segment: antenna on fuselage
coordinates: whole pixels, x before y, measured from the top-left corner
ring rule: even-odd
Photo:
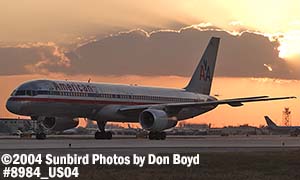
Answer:
[[[91,82],[91,78],[89,78],[88,81],[89,84]]]

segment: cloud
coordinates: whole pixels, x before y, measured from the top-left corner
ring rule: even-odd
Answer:
[[[67,67],[69,67],[71,62],[65,54],[63,50],[54,43],[52,42],[42,43],[41,41],[36,43],[23,43],[23,44],[0,46],[0,59],[1,57],[0,66],[0,75],[9,75],[26,74],[37,73],[44,74],[49,72],[51,68],[63,71]]]
[[[123,75],[130,74],[151,76],[156,75],[169,75],[190,76],[199,60],[211,36],[217,36],[222,38],[218,58],[216,73],[217,76],[236,77],[265,77],[289,79],[299,79],[300,77],[292,71],[287,61],[278,57],[278,53],[279,41],[273,37],[272,39],[258,32],[246,32],[234,34],[212,26],[208,25],[206,26],[190,26],[177,31],[173,30],[169,30],[155,31],[151,33],[146,32],[140,29],[119,33],[94,42],[86,44],[69,53],[68,56],[72,61],[72,67],[66,72],[71,73],[91,73],[101,75]],[[264,65],[271,67],[272,71],[268,68]]]
[[[231,26],[243,26],[243,23],[240,21],[232,21],[228,24]]]
[[[209,40],[213,36],[221,37],[221,41],[216,69],[216,75],[224,77],[266,77],[284,79],[300,79],[298,71],[285,60],[279,57],[278,47],[281,46],[277,36],[266,35],[260,32],[245,31],[241,32],[231,32],[223,30],[208,23],[200,23],[202,24],[189,26],[178,30],[160,30],[149,32],[142,29],[138,29],[116,33],[101,39],[92,39],[71,51],[65,53],[64,48],[59,47],[54,43],[48,43],[28,44],[11,48],[0,48],[0,55],[4,61],[8,64],[8,68],[4,68],[0,66],[1,74],[43,73],[44,74],[51,72],[58,73],[64,73],[69,75],[82,74],[107,75],[128,75],[159,76],[172,75],[188,77],[192,74]]]

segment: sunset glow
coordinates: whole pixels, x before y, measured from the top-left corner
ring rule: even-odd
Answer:
[[[219,99],[260,95],[279,96],[300,96],[300,1],[294,0],[263,0],[242,1],[234,0],[217,0],[213,1],[199,0],[184,1],[180,0],[140,0],[106,1],[66,0],[27,0],[26,3],[18,0],[0,1],[0,81],[1,85],[0,108],[0,116],[17,117],[6,110],[5,103],[11,92],[22,82],[33,79],[68,79],[86,81],[91,78],[93,82],[100,82],[181,88],[185,86],[191,75],[208,40],[213,35],[221,38],[216,71],[216,78],[213,82],[213,94],[218,94]],[[250,104],[237,108],[226,106],[220,106],[216,110],[190,120],[197,123],[211,123],[216,126],[248,124],[257,125],[264,124],[263,115],[269,115],[275,119],[280,119],[283,107],[291,107],[293,115],[293,125],[300,125],[299,100],[272,102]],[[85,122],[81,120],[80,125],[85,127]]]
[[[298,60],[296,61],[300,62],[300,30],[293,30],[295,31],[290,31],[286,33],[285,33],[284,37],[280,40],[280,44],[281,42],[279,49],[280,53],[279,54],[280,57],[289,60]]]

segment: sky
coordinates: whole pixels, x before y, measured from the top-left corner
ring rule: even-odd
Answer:
[[[284,96],[300,96],[300,1],[294,0],[271,0],[259,1],[217,0],[213,1],[195,0],[159,0],[155,1],[145,0],[141,1],[135,0],[42,0],[0,0],[0,83],[1,87],[0,108],[0,116],[16,117],[5,110],[5,102],[12,90],[19,84],[27,80],[40,78],[86,80],[92,77],[93,81],[172,87],[184,87],[192,73],[211,36],[221,37],[221,41],[216,69],[216,78],[213,83],[212,92],[221,95],[217,98],[228,98],[261,95]],[[300,125],[299,100],[291,100],[279,102],[247,104],[243,107],[235,108],[223,106],[213,111],[188,121],[189,122],[211,123],[216,126],[249,124],[258,126],[264,124],[263,115],[269,115],[280,123],[283,107],[290,107],[292,111],[292,124]]]

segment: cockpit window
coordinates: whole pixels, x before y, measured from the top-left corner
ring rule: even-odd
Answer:
[[[50,91],[44,90],[37,90],[39,91],[33,90],[16,90],[10,95],[13,96],[30,96],[45,95],[49,95],[50,93]],[[56,93],[58,93],[57,91]]]
[[[36,96],[37,94],[37,92],[32,90],[19,90],[15,91],[12,95],[17,96],[26,96],[24,95],[29,96]]]
[[[22,96],[26,94],[26,91],[24,90],[17,90],[15,94],[15,96]]]
[[[31,96],[32,96],[32,91],[30,90],[26,90],[26,95]]]
[[[16,92],[16,90],[14,90],[11,94],[11,96],[14,96]]]

